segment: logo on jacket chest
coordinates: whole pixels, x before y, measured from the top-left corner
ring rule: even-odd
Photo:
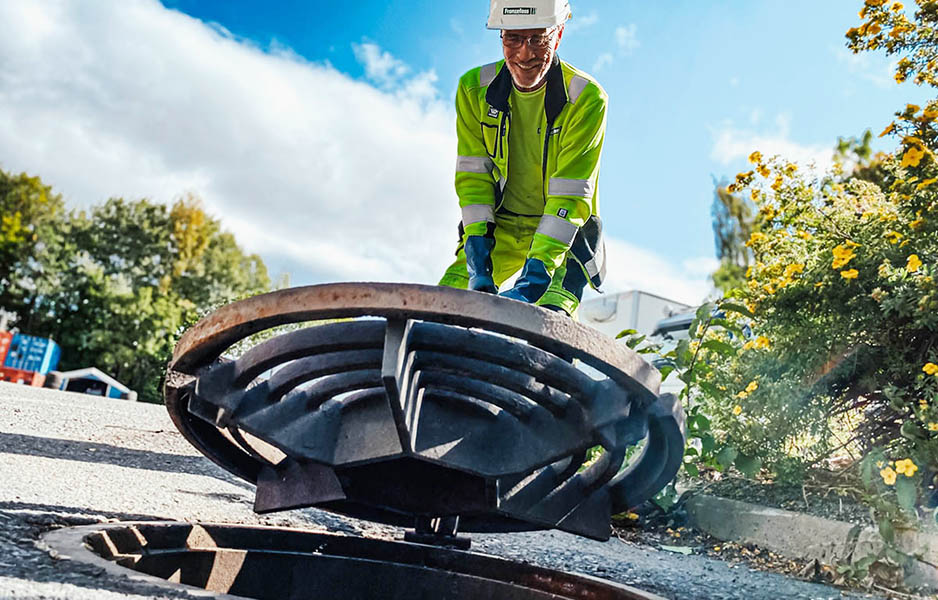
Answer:
[[[489,106],[487,116],[493,118],[497,118],[499,114],[499,111],[495,107]]]

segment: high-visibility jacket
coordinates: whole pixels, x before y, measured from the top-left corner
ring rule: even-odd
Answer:
[[[583,268],[593,287],[599,287],[605,273],[605,256],[599,217],[598,176],[606,123],[607,94],[595,80],[556,57],[546,77],[545,112],[539,131],[543,142],[543,182],[544,210],[526,258],[541,259],[551,275],[570,253]],[[455,185],[461,208],[464,235],[486,235],[501,207],[504,189],[510,173],[509,142],[511,123],[509,100],[513,84],[509,71],[503,60],[468,71],[460,78],[456,98],[458,150]]]

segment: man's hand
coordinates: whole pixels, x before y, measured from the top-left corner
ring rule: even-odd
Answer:
[[[494,283],[492,274],[493,270],[491,258],[491,252],[495,243],[493,238],[480,236],[467,236],[465,247],[466,262],[469,278],[468,289],[478,291],[495,294],[499,291]]]
[[[522,273],[512,289],[499,294],[504,297],[529,303],[535,303],[547,290],[551,281],[551,277],[548,273],[545,264],[539,259],[529,258],[525,263]]]

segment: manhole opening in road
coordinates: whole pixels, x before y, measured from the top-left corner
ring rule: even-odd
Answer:
[[[418,598],[461,599],[584,599],[605,600],[657,598],[635,589],[595,578],[561,572],[474,553],[403,542],[386,541],[279,528],[161,522],[151,523],[118,523],[62,529],[45,534],[44,541],[63,557],[98,565],[113,573],[120,573],[163,586],[187,585],[217,593],[257,599],[328,599],[337,598],[398,600]]]

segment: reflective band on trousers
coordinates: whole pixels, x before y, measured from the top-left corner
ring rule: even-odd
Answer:
[[[458,156],[457,160],[456,171],[467,173],[490,174],[494,168],[494,162],[488,157],[462,156]]]
[[[548,236],[561,242],[567,246],[571,245],[577,233],[579,228],[565,219],[559,217],[554,215],[544,215],[540,221],[536,232]]]
[[[551,178],[549,182],[548,195],[574,196],[589,199],[593,197],[593,186],[591,180]]]
[[[494,222],[494,207],[491,205],[481,204],[465,205],[461,209],[463,226],[465,227],[478,222]]]

